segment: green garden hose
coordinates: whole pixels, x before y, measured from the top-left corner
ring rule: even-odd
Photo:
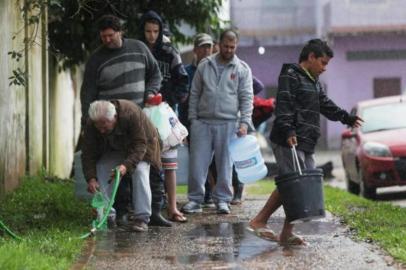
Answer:
[[[107,208],[103,216],[99,222],[97,220],[93,220],[92,223],[92,229],[87,233],[79,237],[79,238],[84,239],[90,236],[93,236],[97,230],[99,230],[107,221],[108,216],[111,210],[115,200],[116,195],[119,185],[119,179],[120,173],[116,167],[115,172],[115,177],[112,194]]]
[[[21,238],[14,233],[0,220],[0,229],[4,230],[8,235],[17,240],[21,241],[23,239]]]
[[[104,214],[100,221],[94,220],[92,222],[92,229],[87,233],[79,237],[80,239],[84,239],[90,236],[93,236],[97,230],[99,230],[106,222],[109,214],[111,210],[114,203],[119,184],[120,173],[118,169],[116,167],[115,172],[115,177],[113,187],[112,195],[107,208],[104,212]],[[14,233],[0,220],[0,230],[2,230],[7,234],[13,238],[13,239],[21,241],[23,239]]]

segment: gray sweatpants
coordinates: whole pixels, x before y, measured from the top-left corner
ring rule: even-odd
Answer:
[[[214,153],[217,173],[217,180],[216,185],[213,191],[213,199],[216,203],[221,202],[230,202],[233,194],[231,187],[232,175],[232,164],[229,152],[229,142],[235,133],[236,121],[230,121],[223,123],[209,123],[198,120],[193,120],[190,129],[191,129],[190,160],[190,165],[188,187],[188,200],[200,203],[204,202],[205,184],[209,166],[212,160]]]
[[[132,193],[132,197],[135,219],[148,223],[151,215],[151,191],[149,181],[150,164],[146,162],[140,161],[132,174],[132,182],[133,188]],[[112,190],[112,184],[108,184],[108,180],[111,178],[112,170],[123,162],[125,155],[121,152],[109,152],[104,154],[98,161],[96,166],[98,182],[103,192],[110,198]]]
[[[276,160],[278,168],[278,174],[281,175],[293,172],[298,170],[294,166],[292,152],[291,148],[285,147],[274,143],[270,143]],[[314,169],[315,165],[314,154],[301,151],[296,149],[300,165],[302,170],[305,169]]]

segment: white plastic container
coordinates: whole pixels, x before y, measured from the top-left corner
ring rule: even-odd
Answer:
[[[238,177],[241,182],[246,184],[251,183],[264,178],[267,174],[267,168],[264,163],[256,137],[252,135],[247,135],[243,137],[238,137],[231,140],[229,147],[230,154],[236,170]]]

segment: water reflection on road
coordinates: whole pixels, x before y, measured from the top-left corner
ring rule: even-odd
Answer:
[[[355,242],[348,237],[348,230],[339,224],[337,220],[330,216],[320,221],[300,224],[295,227],[295,232],[303,236],[310,245],[299,247],[283,247],[276,243],[261,239],[246,230],[249,219],[253,217],[265,203],[265,198],[247,199],[242,206],[233,207],[231,215],[217,215],[214,209],[205,209],[203,214],[189,215],[187,224],[176,224],[171,228],[150,227],[147,233],[139,233],[124,231],[118,229],[97,233],[92,254],[87,265],[87,269],[212,269],[395,269],[387,264],[379,250],[372,250],[368,244]],[[282,208],[275,213],[268,224],[275,231],[280,232],[284,220]]]

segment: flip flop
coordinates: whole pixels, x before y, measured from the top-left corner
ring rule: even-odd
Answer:
[[[289,237],[286,241],[281,241],[280,244],[282,245],[295,246],[299,246],[303,245],[303,246],[307,245],[307,241],[306,243],[303,238],[300,236],[293,234],[293,235]]]
[[[276,242],[279,241],[278,235],[270,228],[267,225],[266,227],[254,228],[250,226],[246,227],[246,230],[252,233],[258,237],[265,240],[270,241]]]
[[[187,218],[184,216],[180,214],[174,214],[168,218],[170,221],[175,222],[183,223],[187,222]]]

